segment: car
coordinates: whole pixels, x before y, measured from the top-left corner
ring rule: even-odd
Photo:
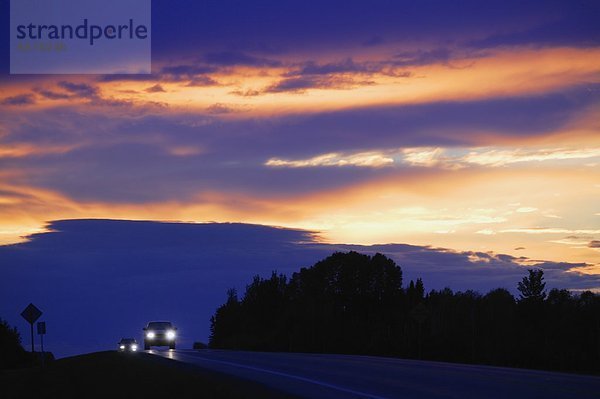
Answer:
[[[153,346],[168,346],[170,350],[176,348],[176,329],[170,321],[150,321],[144,329],[144,349],[148,350]]]
[[[133,352],[137,351],[138,347],[137,341],[135,339],[131,338],[123,338],[119,341],[118,345],[119,351],[124,352]]]

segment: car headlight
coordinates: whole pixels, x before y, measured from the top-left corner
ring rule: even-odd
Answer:
[[[136,349],[137,351],[137,345],[135,344],[134,343],[131,347],[131,349],[135,351]]]
[[[169,331],[166,333],[166,337],[169,339],[174,339],[175,337],[175,332],[173,331]]]
[[[120,345],[119,349],[120,348],[121,349],[125,349],[125,346],[124,345]]]
[[[155,333],[151,331],[147,333],[146,336],[147,338],[152,339],[155,337]]]

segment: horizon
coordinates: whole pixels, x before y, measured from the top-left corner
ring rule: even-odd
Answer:
[[[228,288],[234,288],[241,294],[256,274],[267,279],[273,270],[290,277],[302,267],[309,267],[336,252],[354,251],[370,255],[381,253],[391,258],[403,271],[404,288],[421,277],[427,292],[449,288],[456,292],[474,290],[484,294],[495,288],[504,288],[517,295],[517,284],[531,267],[544,270],[548,288],[598,291],[600,276],[571,273],[578,265],[542,261],[529,267],[520,264],[519,259],[503,254],[476,253],[402,244],[386,244],[371,246],[321,243],[313,240],[312,232],[236,223],[168,223],[148,221],[97,220],[67,220],[53,222],[48,232],[35,234],[28,241],[17,244],[0,246],[0,260],[4,266],[0,287],[0,317],[17,327],[25,338],[28,325],[18,314],[31,301],[42,310],[48,326],[46,345],[59,357],[112,348],[114,337],[132,335],[139,340],[143,324],[150,320],[162,319],[174,321],[181,331],[180,342],[189,348],[195,340],[207,342],[210,318],[225,299]],[[108,294],[111,301],[103,300]]]

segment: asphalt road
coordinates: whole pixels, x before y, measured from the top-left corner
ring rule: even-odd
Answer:
[[[282,391],[310,399],[365,398],[417,398],[421,399],[438,398],[473,398],[548,399],[553,398],[578,399],[589,398],[600,399],[600,377],[585,376],[528,370],[397,359],[363,356],[252,352],[209,350],[194,351],[190,350],[164,351],[152,350],[151,353],[259,382]]]

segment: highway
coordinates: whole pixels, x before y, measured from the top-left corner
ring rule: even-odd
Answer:
[[[284,392],[311,399],[332,399],[363,398],[386,399],[399,398],[403,399],[456,398],[512,399],[559,398],[571,399],[600,398],[600,377],[517,369],[364,356],[253,352],[212,350],[189,350],[163,351],[151,350],[150,353],[220,372],[255,381]]]

